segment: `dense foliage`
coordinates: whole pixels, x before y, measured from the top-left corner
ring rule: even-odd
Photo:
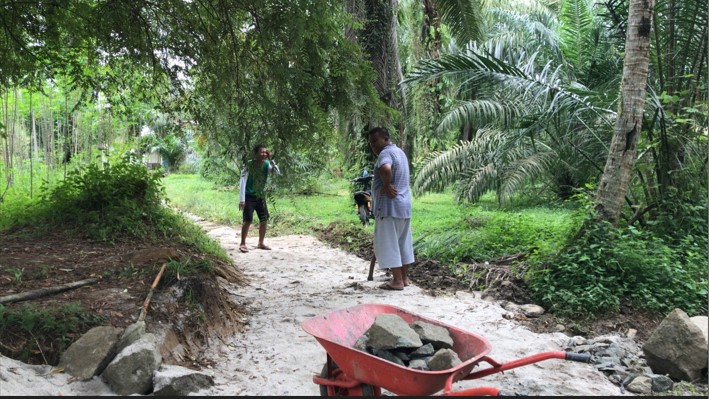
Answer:
[[[117,162],[100,165],[95,163],[68,173],[67,177],[56,186],[45,191],[41,201],[44,211],[42,217],[45,225],[70,229],[80,227],[81,231],[93,238],[103,240],[111,240],[124,236],[146,237],[156,236],[163,227],[160,222],[165,209],[162,205],[163,193],[159,172],[151,172],[144,165],[135,162],[130,155]]]
[[[707,313],[707,237],[706,226],[707,212],[705,207],[696,207],[691,211],[684,214],[683,225],[693,227],[681,229],[687,234],[678,234],[666,229],[671,226],[656,226],[641,231],[632,226],[618,227],[606,222],[598,222],[588,206],[577,213],[577,218],[582,233],[569,237],[566,245],[554,255],[546,258],[527,273],[525,278],[537,301],[556,314],[577,319],[591,319],[596,315],[620,312],[621,306],[626,305],[658,314],[665,314],[677,307],[691,315],[699,315]]]
[[[620,119],[623,65],[630,8],[628,1],[550,0],[481,2],[477,1],[259,0],[244,2],[163,0],[157,1],[60,0],[51,2],[8,1],[0,5],[0,137],[2,145],[0,200],[2,228],[30,220],[49,226],[83,226],[91,237],[108,241],[122,235],[159,236],[169,229],[159,204],[163,195],[157,174],[135,164],[151,151],[160,153],[169,173],[188,166],[228,190],[237,185],[240,166],[256,143],[268,145],[282,169],[270,201],[320,191],[323,178],[353,178],[374,161],[362,134],[369,123],[386,124],[410,157],[416,196],[453,192],[460,205],[475,205],[494,192],[499,216],[463,214],[444,225],[416,243],[422,254],[452,261],[482,261],[513,253],[534,253],[527,278],[538,299],[561,313],[616,312],[625,300],[658,312],[674,305],[701,312],[707,284],[699,266],[707,260],[707,5],[704,0],[658,1],[653,12],[647,98],[642,114],[627,193],[615,196],[623,205],[619,219],[609,226],[591,211],[608,156],[616,121]],[[531,219],[509,212],[514,202],[580,207],[572,229],[549,231]],[[132,147],[140,158],[106,161]],[[558,245],[540,247],[539,235],[558,237]],[[38,191],[43,197],[42,220],[33,205]],[[588,194],[580,204],[566,202],[580,193]]]

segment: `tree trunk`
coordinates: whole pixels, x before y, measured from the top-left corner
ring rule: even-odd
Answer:
[[[33,106],[33,93],[30,89],[29,94],[29,102],[30,122],[31,126],[30,143],[30,198],[34,197],[33,196],[34,178],[34,160],[37,153],[37,145],[36,128],[34,111]]]
[[[645,100],[649,61],[650,34],[652,25],[652,17],[655,0],[631,0],[629,11],[623,71],[621,101],[620,112],[617,119],[607,161],[599,185],[596,202],[597,218],[617,224],[629,183],[636,156],[636,145],[642,126],[643,109]]]
[[[402,79],[398,51],[396,10],[398,6],[397,0],[380,1],[376,0],[364,0],[364,8],[366,16],[363,32],[360,41],[362,47],[368,55],[377,76],[374,86],[381,100],[390,107],[398,111],[402,111],[399,84]],[[390,126],[397,122],[392,120],[390,115],[370,115],[370,125]]]

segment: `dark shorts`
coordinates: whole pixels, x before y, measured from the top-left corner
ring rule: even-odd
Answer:
[[[256,212],[260,223],[266,223],[269,219],[269,215],[267,205],[265,200],[261,198],[254,196],[250,195],[246,195],[244,208],[243,211],[243,221],[249,223],[253,222],[253,214],[255,210]]]

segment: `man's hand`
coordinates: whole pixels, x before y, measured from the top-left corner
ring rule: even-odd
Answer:
[[[395,187],[391,184],[387,184],[383,186],[383,190],[387,196],[391,198],[395,198],[398,192],[397,191]]]
[[[239,205],[239,210],[243,210],[245,205],[245,203],[244,202],[240,202]]]

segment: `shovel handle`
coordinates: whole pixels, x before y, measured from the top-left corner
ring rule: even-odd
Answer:
[[[373,281],[373,273],[374,267],[376,260],[376,255],[374,254],[373,253],[372,258],[370,263],[369,270],[367,280],[369,281]]]

